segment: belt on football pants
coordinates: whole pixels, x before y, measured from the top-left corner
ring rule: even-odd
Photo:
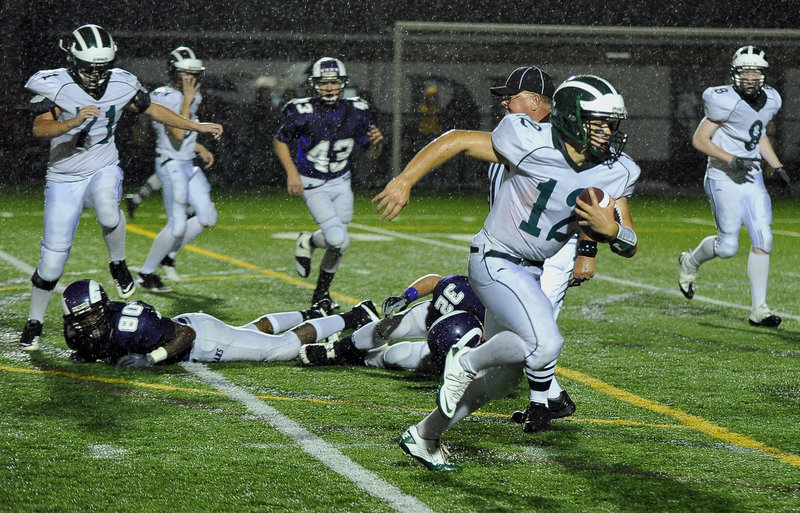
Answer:
[[[542,269],[543,265],[543,261],[534,261],[519,257],[517,257],[507,253],[494,250],[490,250],[484,253],[484,257],[490,257],[501,258],[517,265],[537,267]],[[479,253],[480,249],[474,246],[470,246],[470,253]]]

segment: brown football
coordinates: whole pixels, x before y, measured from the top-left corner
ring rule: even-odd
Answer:
[[[591,199],[589,193],[590,189],[594,191],[595,197],[600,207],[607,207],[610,201],[608,196],[602,189],[595,187],[588,187],[580,193],[579,198],[583,201],[591,204]],[[594,240],[600,242],[609,242],[610,238],[595,232],[590,227],[581,227],[585,234]],[[621,213],[615,203],[614,210],[614,218],[617,223],[621,222]]]

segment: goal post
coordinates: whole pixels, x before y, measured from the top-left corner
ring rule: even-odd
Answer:
[[[630,27],[418,22],[401,21],[394,24],[393,39],[391,168],[393,176],[399,174],[407,161],[427,139],[409,149],[409,140],[417,136],[412,119],[419,116],[419,105],[427,84],[435,85],[446,100],[452,98],[454,86],[472,95],[481,115],[481,126],[457,127],[490,130],[500,117],[497,99],[489,94],[489,85],[500,85],[515,67],[536,64],[552,75],[557,84],[573,74],[596,74],[610,80],[624,95],[630,118],[623,124],[630,137],[626,149],[643,167],[643,179],[676,181],[676,167],[694,183],[703,170],[703,158],[690,146],[691,134],[702,116],[701,93],[707,87],[730,82],[728,65],[737,47],[752,44],[766,49],[771,68],[768,83],[781,90],[800,79],[800,69],[794,57],[800,44],[800,30],[779,29]],[[776,138],[784,160],[799,160],[800,103],[785,93],[783,109],[777,121]]]

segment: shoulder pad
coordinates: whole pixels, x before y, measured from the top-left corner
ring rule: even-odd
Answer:
[[[725,122],[736,105],[741,99],[731,85],[708,87],[703,93],[704,113],[711,121],[718,122]]]
[[[52,110],[58,106],[54,102],[42,95],[35,95],[30,101],[28,107],[30,111],[37,115],[43,114]]]
[[[359,110],[369,110],[370,106],[367,102],[359,97],[350,97],[343,100],[351,103],[353,107]]]
[[[64,85],[74,81],[65,68],[58,68],[60,69],[43,70],[36,73],[29,78],[25,86],[25,88],[39,95],[41,95],[53,101],[57,93]]]
[[[544,146],[552,146],[552,142],[549,137],[551,125],[544,123],[538,123],[525,114],[509,114],[503,118],[492,133],[492,142],[497,151],[513,165],[518,165],[525,156]]]
[[[129,72],[125,70],[118,68],[112,68],[110,71],[111,74],[109,78],[109,82],[113,81],[118,83],[121,82],[129,85],[135,89],[145,90],[141,84],[136,76]]]

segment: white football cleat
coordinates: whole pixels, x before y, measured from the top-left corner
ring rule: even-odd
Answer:
[[[763,304],[752,310],[749,319],[749,324],[753,326],[772,327],[778,327],[782,321],[780,317],[770,310],[770,308],[765,304]]]
[[[466,371],[461,364],[461,358],[472,349],[466,346],[461,348],[455,347],[451,347],[448,351],[438,393],[437,401],[442,414],[447,418],[453,418],[455,412],[458,404],[467,388],[474,378],[474,375]]]
[[[694,295],[694,287],[698,269],[691,264],[691,253],[687,251],[688,252],[682,252],[679,257],[679,287],[685,298],[692,299]]]
[[[307,231],[302,231],[297,238],[295,253],[295,265],[297,273],[302,277],[308,277],[310,273],[311,262],[311,258],[314,248],[312,244],[312,233]]]
[[[442,472],[456,472],[461,471],[461,466],[449,463],[447,459],[448,453],[445,447],[441,445],[439,440],[430,440],[421,438],[418,433],[416,426],[410,426],[403,434],[398,442],[403,451],[416,459],[425,466],[428,470]]]

